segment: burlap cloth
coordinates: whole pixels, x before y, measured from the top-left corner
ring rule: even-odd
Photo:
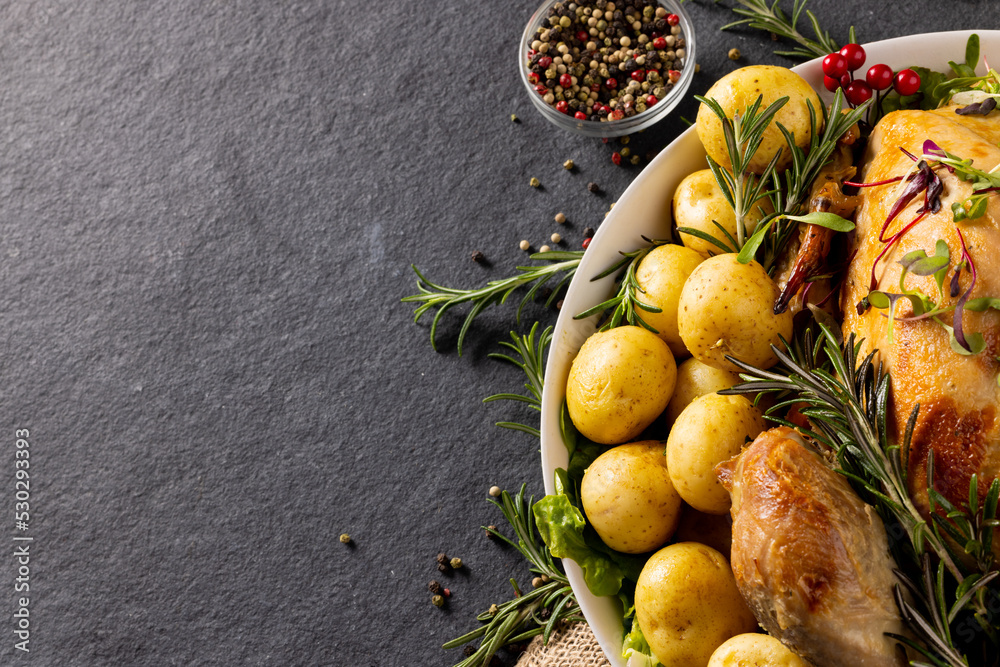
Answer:
[[[535,637],[517,662],[517,667],[611,667],[588,624],[584,622],[577,622],[552,634],[547,645],[543,645],[541,636]]]

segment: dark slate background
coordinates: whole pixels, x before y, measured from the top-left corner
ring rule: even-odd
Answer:
[[[30,655],[14,651],[14,541],[0,551],[0,663],[7,665],[452,665],[461,655],[440,650],[441,643],[476,626],[475,614],[510,595],[507,578],[530,579],[517,555],[485,540],[479,526],[502,520],[485,498],[489,486],[542,490],[536,440],[492,426],[496,420],[532,420],[534,414],[514,404],[480,403],[487,394],[521,389],[521,371],[486,358],[515,325],[510,307],[485,314],[473,328],[463,358],[452,349],[459,317],[445,318],[439,354],[400,298],[415,291],[412,262],[443,284],[470,287],[507,275],[524,259],[520,238],[539,246],[557,229],[574,249],[640,169],[611,164],[612,145],[557,132],[534,112],[515,72],[516,43],[536,3],[380,3],[211,1],[156,3],[43,0],[0,4],[0,341],[0,526],[13,538],[15,429],[30,430],[31,516]],[[843,0],[812,3],[822,22],[841,42],[854,22],[863,41],[934,30],[998,27],[994,2],[919,0],[889,3]],[[735,66],[725,53],[741,48],[746,63],[790,64],[760,32],[718,32],[732,17],[725,4],[693,0],[686,3],[699,29],[697,94]],[[671,119],[631,142],[641,154],[664,146],[696,112],[690,99]],[[441,550],[464,558],[467,568],[439,578],[433,557]],[[426,583],[436,576],[454,592],[446,609],[432,608]],[[536,319],[553,323],[554,312],[528,309],[520,332]],[[478,248],[490,262],[478,266],[469,257]],[[551,219],[560,210],[571,222],[561,229]],[[601,184],[601,197],[586,192],[588,180]],[[338,543],[342,531],[354,536],[353,547]],[[571,174],[560,167],[570,157],[579,167]]]

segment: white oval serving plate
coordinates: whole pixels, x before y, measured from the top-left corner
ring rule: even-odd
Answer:
[[[546,493],[553,493],[553,470],[568,467],[568,455],[560,434],[560,412],[570,365],[585,340],[597,329],[598,317],[574,321],[573,316],[607,299],[614,289],[614,277],[608,277],[598,281],[590,280],[620,258],[619,252],[635,250],[645,244],[641,238],[669,238],[671,219],[670,209],[672,194],[682,178],[696,170],[707,168],[704,150],[693,127],[679,136],[650,163],[625,191],[594,237],[569,288],[559,315],[545,370],[541,425],[541,456]],[[980,34],[981,53],[990,62],[1000,62],[1000,31],[976,30],[907,36],[864,45],[867,55],[866,68],[876,63],[886,63],[895,69],[916,65],[940,71],[948,71],[948,60],[963,61],[966,43],[972,33]],[[571,560],[564,560],[563,564],[582,611],[613,667],[627,667],[621,653],[623,628],[619,603],[614,599],[593,596],[587,588],[580,568]],[[827,102],[832,98],[822,85],[821,59],[817,58],[792,69],[818,90]]]

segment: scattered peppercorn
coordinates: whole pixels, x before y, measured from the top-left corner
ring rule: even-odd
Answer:
[[[588,248],[591,242],[591,238],[585,238],[581,244],[582,248],[585,250]]]
[[[448,556],[444,552],[440,552],[436,557],[436,562],[439,564],[447,564],[449,560]]]
[[[346,533],[340,535],[339,540],[342,544],[349,544],[353,541],[350,535]]]
[[[463,565],[462,559],[458,557],[452,557],[449,562],[450,566],[454,569],[460,569]]]
[[[529,182],[530,186],[535,188],[539,188],[541,184],[540,183],[539,179],[535,177],[531,177],[530,181]]]
[[[620,152],[616,151],[617,152],[612,153],[612,162],[616,165],[620,165],[622,161],[622,156]]]
[[[485,259],[484,255],[480,250],[475,250],[472,254],[472,260],[477,263],[482,263]]]
[[[598,185],[597,184],[593,182],[589,182],[587,185],[587,189],[592,193],[599,193],[600,189]]]
[[[450,589],[446,588],[445,587],[442,591],[443,595],[446,599],[451,597],[451,593]]]
[[[560,212],[555,215],[554,219],[556,223],[560,224],[564,224],[567,220],[566,216],[561,212]]]
[[[638,165],[641,161],[641,159],[639,155],[633,155],[630,159],[631,164],[636,165]]]
[[[567,159],[563,164],[563,168],[566,170],[572,170],[575,166],[575,162],[571,159]]]
[[[445,601],[443,595],[434,595],[431,599],[432,604],[437,607],[440,608],[444,606]]]
[[[619,151],[621,158],[629,158],[632,154],[631,149],[626,146]]]
[[[475,654],[476,650],[472,645],[466,645],[463,650],[463,655],[466,657],[470,657]]]
[[[551,242],[557,244],[561,243],[562,239],[561,235],[558,233],[553,233],[550,237]]]
[[[486,536],[489,540],[493,541],[497,539],[496,533],[490,531],[497,531],[497,525],[489,525],[485,531]]]
[[[629,144],[630,140],[630,136],[626,135],[619,138],[619,143],[623,146]]]
[[[544,583],[549,583],[551,580],[548,576],[543,574],[542,576],[541,574],[541,578]]]
[[[495,616],[498,613],[499,609],[497,605],[493,604],[489,607],[488,612],[491,616]]]
[[[728,53],[728,58],[733,61],[738,61],[741,57],[742,54],[738,48],[731,48]]]
[[[588,226],[583,230],[583,234],[585,238],[589,238],[594,236],[595,232],[594,228]]]
[[[510,117],[511,122],[515,122],[515,123],[519,121],[518,116],[517,118],[516,114],[511,114]]]
[[[562,301],[564,300],[559,300],[555,305],[555,306],[557,310],[561,310],[562,307],[564,302]]]
[[[440,583],[435,580],[431,580],[428,585],[429,591],[436,595],[440,595],[443,589]]]
[[[530,243],[526,240],[521,240],[519,244],[519,248],[524,251],[528,251],[531,247]]]
[[[551,250],[550,246],[546,245],[542,245],[539,249],[540,252],[543,253],[549,252]]]
[[[437,566],[439,572],[446,573],[450,571],[451,569],[449,565],[445,563],[439,563]]]
[[[495,498],[500,496],[502,492],[501,487],[494,485],[489,490],[489,495]],[[522,245],[522,249],[524,249],[523,247]]]
[[[552,611],[547,607],[543,607],[539,612],[539,618],[543,620],[547,620],[551,617]]]
[[[534,577],[531,582],[533,587],[534,588],[538,588],[543,585],[544,582],[542,581],[541,577]]]

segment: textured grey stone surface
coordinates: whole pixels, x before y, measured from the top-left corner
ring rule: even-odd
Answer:
[[[611,165],[612,146],[556,132],[532,109],[516,75],[514,47],[535,3],[194,2],[140,3],[44,1],[0,4],[0,459],[0,535],[13,536],[15,429],[30,430],[31,498],[30,655],[14,651],[15,558],[0,555],[0,663],[46,665],[451,665],[461,658],[439,644],[474,627],[476,613],[509,596],[508,577],[530,578],[516,554],[485,540],[478,526],[502,520],[485,498],[490,485],[542,491],[536,441],[492,426],[497,420],[534,418],[519,406],[480,403],[490,393],[520,390],[521,372],[486,358],[514,326],[511,307],[482,316],[461,359],[452,351],[458,316],[444,319],[440,355],[430,350],[427,321],[416,327],[400,298],[415,291],[411,262],[445,285],[470,286],[507,275],[522,260],[521,237],[540,245],[556,230],[574,248],[639,170]],[[912,1],[889,4],[846,0],[813,3],[823,23],[842,41],[852,21],[864,40],[945,29],[998,27],[992,3]],[[781,63],[765,35],[716,31],[732,18],[725,6],[699,0],[687,3],[698,27],[700,72],[693,93],[736,66],[725,53],[738,45],[748,63]],[[695,113],[690,99],[671,120],[632,141],[642,151],[663,147]],[[463,557],[466,569],[440,577],[433,559],[440,550]],[[444,611],[431,607],[426,584],[436,577],[453,591]],[[541,307],[527,310],[524,323],[555,321]],[[558,210],[571,220],[563,229],[551,221]],[[604,188],[602,197],[585,191],[591,179]],[[485,266],[469,260],[475,248],[487,255]],[[355,537],[351,548],[337,542],[342,531]],[[560,166],[569,157],[579,166],[572,174]]]

